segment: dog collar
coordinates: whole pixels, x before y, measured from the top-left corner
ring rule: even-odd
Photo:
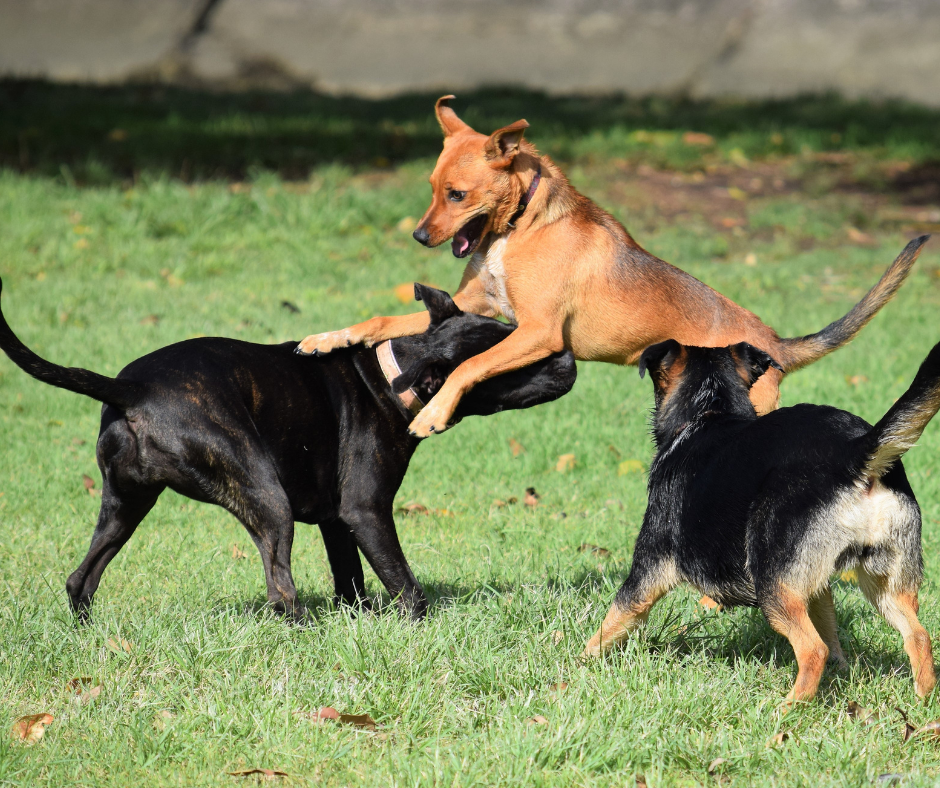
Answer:
[[[390,341],[385,341],[375,346],[376,355],[383,374],[390,386],[395,378],[401,375],[401,370],[393,351]],[[411,387],[405,391],[397,395],[401,402],[412,414],[416,415],[421,411],[425,404]]]
[[[513,228],[518,220],[522,216],[535,194],[540,182],[541,174],[541,166],[539,162],[535,175],[532,180],[529,188],[526,194],[520,202],[517,210],[509,222],[509,227]]]

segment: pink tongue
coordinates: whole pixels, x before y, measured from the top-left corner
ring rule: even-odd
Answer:
[[[455,256],[459,256],[465,252],[469,248],[470,244],[469,240],[465,237],[457,233],[453,239],[452,244],[452,251]]]

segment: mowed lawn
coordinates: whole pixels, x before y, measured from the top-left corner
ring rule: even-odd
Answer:
[[[366,583],[383,608],[358,618],[331,606],[332,583],[318,528],[298,526],[292,564],[302,599],[316,614],[310,627],[291,626],[266,611],[262,564],[243,528],[224,511],[167,492],[104,575],[90,625],[77,626],[68,609],[64,580],[85,555],[100,501],[94,450],[100,407],[90,400],[40,384],[1,357],[0,379],[0,786],[240,785],[256,780],[227,773],[254,768],[283,771],[289,784],[410,786],[861,785],[933,785],[940,774],[940,743],[925,734],[905,743],[900,708],[916,726],[940,717],[940,699],[918,702],[901,641],[846,578],[834,585],[847,671],[826,670],[817,700],[780,717],[776,710],[796,674],[791,647],[752,609],[705,613],[690,589],[678,589],[655,608],[646,631],[608,658],[583,665],[578,656],[625,576],[644,511],[651,384],[633,369],[582,363],[573,393],[548,406],[465,422],[420,446],[397,500],[396,524],[411,566],[433,602],[421,625],[401,620],[369,570]],[[275,343],[419,306],[401,301],[395,289],[416,280],[454,289],[463,266],[448,249],[423,250],[409,236],[426,206],[437,140],[429,95],[352,107],[317,96],[221,98],[209,95],[91,91],[11,86],[0,142],[0,266],[3,312],[21,339],[47,359],[111,374],[156,347],[203,334]],[[648,250],[682,267],[760,315],[783,335],[811,333],[847,312],[912,236],[940,227],[936,132],[940,113],[815,100],[807,105],[694,105],[592,100],[557,99],[559,122],[543,131],[533,117],[552,118],[553,100],[536,94],[491,92],[467,98],[468,114],[494,126],[529,116],[533,142],[558,156],[574,184],[617,215]],[[940,333],[940,239],[927,245],[908,283],[854,344],[785,380],[782,403],[827,402],[876,421],[904,390]],[[904,462],[924,514],[921,619],[931,633],[940,634],[940,422],[931,425]],[[8,735],[17,717],[45,712],[55,716],[42,741],[28,748]],[[375,719],[376,731],[310,720],[322,705]],[[880,715],[871,725],[848,715],[850,700]],[[528,486],[539,491],[538,507],[522,503]],[[68,683],[86,676],[80,695]]]

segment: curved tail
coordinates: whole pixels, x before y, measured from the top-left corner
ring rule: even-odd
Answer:
[[[930,352],[922,364],[910,387],[867,434],[858,439],[864,454],[864,463],[861,472],[862,481],[868,483],[884,475],[917,441],[927,425],[940,408],[940,342]]]
[[[36,379],[48,384],[90,397],[101,402],[126,410],[138,403],[145,393],[144,384],[111,378],[81,368],[66,368],[44,360],[24,345],[12,331],[0,309],[0,347],[17,366]],[[0,280],[0,291],[2,291],[2,280]]]
[[[796,338],[782,338],[778,347],[779,361],[787,374],[815,361],[852,340],[859,332],[894,295],[907,277],[923,246],[930,236],[924,235],[910,242],[883,275],[877,284],[846,315],[814,334]]]

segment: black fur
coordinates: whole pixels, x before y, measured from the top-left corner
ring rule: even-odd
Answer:
[[[392,515],[393,500],[419,441],[407,433],[412,415],[390,390],[373,350],[360,345],[315,359],[294,354],[295,342],[263,346],[225,338],[198,338],[168,346],[132,362],[113,379],[80,369],[67,369],[39,358],[16,338],[0,312],[0,346],[16,364],[37,379],[105,402],[96,454],[103,478],[101,511],[88,555],[66,583],[72,608],[86,617],[102,574],[167,487],[193,499],[223,506],[243,523],[261,553],[270,603],[283,612],[299,613],[290,562],[295,520],[320,526],[334,578],[337,599],[352,604],[365,604],[360,549],[392,597],[415,617],[424,616],[428,603],[401,550]],[[434,321],[426,334],[393,340],[393,349],[401,365],[415,371],[411,383],[427,403],[455,366],[503,340],[514,329],[495,320],[461,312],[445,292],[420,287]],[[577,373],[572,354],[564,351],[528,367],[484,382],[462,399],[456,418],[530,406],[555,399],[570,391]]]

